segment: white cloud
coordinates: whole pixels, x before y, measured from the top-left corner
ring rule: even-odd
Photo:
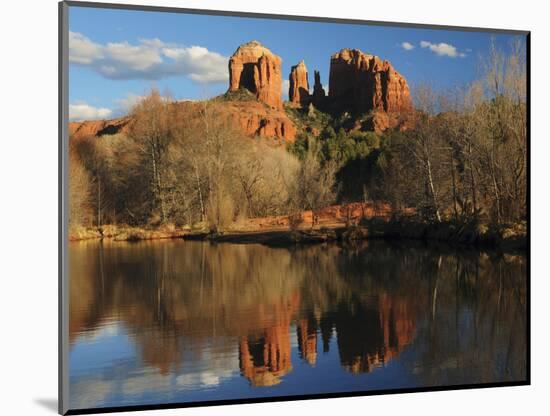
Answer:
[[[162,64],[162,59],[157,46],[153,44],[143,43],[138,46],[133,46],[126,42],[121,43],[108,43],[104,48],[105,56],[110,58],[112,62],[117,63],[121,66],[136,71],[145,71],[157,64]]]
[[[108,118],[112,115],[112,110],[107,108],[100,108],[89,105],[83,101],[78,103],[69,105],[69,120],[83,120],[104,119]]]
[[[108,79],[137,79],[156,80],[171,76],[184,75],[196,82],[201,83],[228,82],[228,58],[216,52],[210,51],[206,48],[199,46],[186,46],[164,42],[159,39],[140,39],[138,43],[121,42],[102,44],[94,42],[82,34],[75,32],[69,32],[69,61],[73,64],[88,67]]]
[[[74,121],[113,118],[126,116],[131,111],[133,107],[146,97],[145,95],[140,95],[130,92],[125,95],[125,97],[116,99],[113,102],[112,109],[96,107],[90,105],[83,101],[79,101],[69,106],[69,119]],[[185,99],[183,101],[191,101],[193,100]]]
[[[462,52],[459,52],[455,46],[443,42],[436,44],[426,41],[421,41],[419,45],[423,48],[427,48],[436,54],[440,56],[446,56],[454,58],[457,57],[466,57],[466,53]]]
[[[409,42],[405,42],[407,41],[403,42],[402,42],[400,46],[404,49],[408,51],[414,49],[414,45]]]
[[[98,327],[91,331],[84,333],[80,334],[76,342],[85,343],[94,343],[104,339],[112,337],[118,335],[121,331],[120,324],[115,321],[109,320],[101,323]]]
[[[198,46],[185,47],[163,47],[162,51],[165,56],[172,59],[176,65],[181,65],[182,70],[193,80],[200,83],[219,82],[224,82],[228,81],[228,58],[221,55],[215,52],[211,52],[206,48]]]
[[[101,45],[95,43],[86,37],[79,33],[73,32],[69,32],[69,46],[70,50],[69,55],[69,62],[84,65],[90,64],[94,61],[103,58]]]

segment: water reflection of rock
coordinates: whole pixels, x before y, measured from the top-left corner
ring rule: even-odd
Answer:
[[[363,247],[343,248],[335,245],[306,247],[291,250],[249,245],[209,244],[175,241],[131,244],[115,243],[104,245],[79,243],[71,249],[70,339],[73,344],[78,338],[94,331],[106,321],[115,319],[122,322],[134,339],[142,361],[162,374],[184,374],[193,363],[201,360],[203,346],[214,344],[217,350],[238,351],[241,374],[255,387],[279,384],[291,370],[291,326],[295,325],[300,357],[312,366],[319,363],[321,350],[328,353],[334,335],[342,367],[353,373],[368,372],[399,355],[418,333],[419,321],[426,332],[426,322],[430,323],[432,338],[425,336],[422,340],[428,362],[431,353],[443,361],[449,358],[466,360],[485,351],[483,345],[511,345],[513,354],[521,354],[525,350],[524,340],[508,338],[514,322],[514,331],[521,331],[523,323],[516,317],[524,312],[525,289],[512,279],[516,276],[524,276],[525,266],[520,259],[508,259],[505,268],[501,260],[484,256],[462,257],[453,253],[436,254],[424,248],[402,250],[382,244],[374,250]],[[449,337],[449,316],[453,316],[455,308],[461,313],[474,311],[477,324],[469,328],[457,324],[454,335]],[[474,330],[477,343],[449,345],[450,340],[463,335]],[[480,374],[488,380],[494,372],[489,357],[481,365]],[[521,373],[521,365],[502,363],[511,377]],[[499,325],[499,331],[489,330],[495,322]],[[436,375],[427,372],[425,377],[431,381]],[[457,373],[455,383],[466,377]],[[475,273],[482,273],[483,279],[477,279]]]
[[[384,364],[397,355],[412,341],[415,328],[415,317],[411,305],[403,299],[393,300],[388,295],[384,294],[368,301],[355,303],[352,307],[342,306],[330,317],[325,318],[326,323],[332,322],[337,334],[337,341],[341,364],[345,369],[353,373],[369,372],[375,367]]]
[[[310,315],[310,316],[298,320],[297,325],[297,335],[300,357],[305,360],[311,365],[315,365],[317,358],[317,323],[316,318]]]
[[[241,374],[248,379],[253,386],[269,386],[281,383],[281,377],[292,371],[291,354],[291,343],[289,329],[292,318],[299,304],[299,297],[295,295],[285,303],[274,305],[272,310],[277,322],[264,329],[252,331],[249,335],[241,337],[239,344],[239,361]]]

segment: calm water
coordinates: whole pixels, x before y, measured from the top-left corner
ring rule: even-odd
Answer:
[[[74,243],[70,245],[70,406],[74,409],[95,407],[372,390],[394,388],[524,380],[526,369],[526,257],[490,253],[441,251],[419,245],[389,245],[379,241],[352,246],[320,245],[288,249],[251,245],[213,244],[200,242],[160,241],[135,243],[108,242]]]

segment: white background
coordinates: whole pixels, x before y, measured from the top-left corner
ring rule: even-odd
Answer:
[[[57,396],[57,122],[57,0],[12,0],[2,2],[0,13],[0,258],[1,355],[0,374],[0,414],[53,415]],[[452,2],[409,0],[374,1],[340,0],[323,3],[311,0],[279,0],[263,4],[258,1],[234,0],[170,1],[140,0],[148,4],[226,10],[394,21],[532,30],[532,137],[532,386],[522,387],[381,396],[147,412],[136,414],[159,415],[199,415],[222,414],[229,415],[332,414],[337,413],[450,415],[479,414],[514,415],[525,414],[549,414],[550,404],[549,276],[546,265],[546,236],[550,235],[548,225],[550,145],[549,129],[550,109],[549,15],[544,1],[508,1],[456,0]]]

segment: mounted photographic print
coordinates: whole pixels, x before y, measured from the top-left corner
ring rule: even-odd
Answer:
[[[71,414],[471,388],[530,384],[529,331],[529,32],[122,5],[68,1],[60,4],[60,413]]]

